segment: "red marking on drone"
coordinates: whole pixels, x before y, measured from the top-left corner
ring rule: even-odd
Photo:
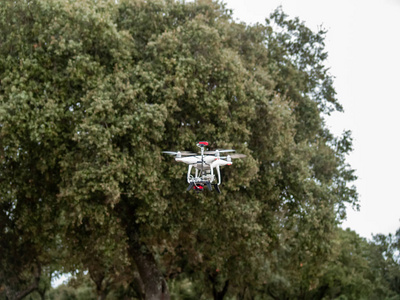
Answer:
[[[203,145],[208,146],[208,142],[203,141],[198,143],[201,145]]]

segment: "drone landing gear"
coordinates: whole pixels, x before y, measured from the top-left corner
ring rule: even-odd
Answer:
[[[194,186],[194,184],[192,181],[189,186],[186,190],[186,191],[190,191]]]
[[[220,195],[221,192],[219,188],[218,184],[214,184],[214,188]]]

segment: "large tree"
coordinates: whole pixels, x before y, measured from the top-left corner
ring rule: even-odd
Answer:
[[[8,240],[5,233],[24,245],[21,249],[29,259],[24,272],[35,264],[44,263],[48,249],[63,249],[67,271],[76,268],[88,269],[100,296],[105,297],[109,283],[130,267],[129,280],[135,281],[137,294],[149,299],[169,299],[167,280],[187,273],[204,282],[215,299],[221,299],[228,293],[245,296],[265,287],[281,272],[292,283],[300,276],[310,278],[296,285],[299,296],[309,289],[329,254],[331,233],[342,215],[344,203],[356,201],[356,193],[347,183],[355,178],[343,159],[351,147],[351,137],[346,134],[340,139],[334,138],[324,126],[323,114],[333,109],[342,109],[336,100],[331,78],[324,64],[327,55],[323,52],[324,32],[313,33],[297,20],[291,21],[279,10],[270,17],[281,30],[276,31],[271,24],[248,26],[234,22],[228,9],[219,2],[205,1],[190,3],[170,1],[79,1],[37,0],[16,2],[9,0],[0,9],[0,124],[2,245]],[[198,140],[209,140],[212,147],[234,147],[248,156],[225,171],[222,195],[185,193],[184,168],[162,157],[161,150],[191,148]],[[10,268],[15,262],[8,256],[1,259],[5,268]],[[11,284],[3,280],[1,284],[9,288]]]

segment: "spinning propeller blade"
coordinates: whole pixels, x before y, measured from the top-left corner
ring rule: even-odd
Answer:
[[[242,158],[246,157],[246,155],[242,154],[233,154],[228,156],[232,157],[231,158],[231,159]],[[222,159],[226,159],[227,157],[226,155],[225,157],[221,157]]]
[[[188,151],[176,151],[178,152],[170,151],[163,151],[162,153],[170,155],[178,155],[180,154],[182,156],[192,156],[197,154],[193,153],[192,153]]]
[[[220,153],[231,152],[235,152],[235,150],[231,149],[222,149],[220,150],[208,151],[204,151],[204,154],[216,154],[217,152],[218,151]]]

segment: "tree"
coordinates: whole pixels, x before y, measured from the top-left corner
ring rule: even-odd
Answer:
[[[1,10],[0,88],[1,190],[2,217],[8,222],[32,223],[38,241],[38,256],[43,255],[45,246],[64,249],[66,269],[88,268],[99,296],[105,297],[110,286],[104,283],[117,278],[116,274],[131,268],[128,281],[133,282],[137,270],[145,299],[169,299],[167,280],[191,273],[210,296],[220,300],[227,295],[251,296],[267,286],[281,261],[289,282],[300,276],[309,277],[298,286],[299,295],[304,295],[329,255],[332,232],[341,216],[345,202],[355,202],[357,194],[347,185],[355,176],[345,163],[345,154],[351,150],[351,137],[346,133],[341,140],[334,138],[324,126],[322,115],[330,107],[340,109],[334,94],[331,77],[324,66],[323,33],[314,34],[297,20],[289,22],[283,13],[276,12],[271,18],[285,31],[276,33],[269,24],[250,26],[235,23],[225,5],[210,1],[191,3],[168,1],[57,1],[32,0],[24,2],[9,1]],[[165,161],[160,150],[190,148],[199,140],[210,140],[212,147],[233,147],[247,155],[246,160],[235,162],[235,168],[224,170],[224,191],[222,195],[181,193],[185,188],[182,167]],[[10,213],[13,208],[27,212],[32,204],[38,208],[42,226],[53,226],[56,239],[48,239],[28,213],[15,216]],[[15,236],[30,236],[24,225]],[[7,258],[3,263],[12,266],[12,260]]]
[[[399,256],[400,242],[400,229],[394,234],[389,234],[386,236],[382,234],[374,235],[371,244],[372,252],[371,250],[370,261],[371,270],[376,277],[380,279],[381,289],[376,291],[378,295],[392,296],[394,300],[400,298],[400,261]]]
[[[55,153],[52,147],[54,143],[52,127],[51,114],[40,114],[43,103],[36,103],[31,100],[38,93],[46,93],[45,87],[35,85],[35,80],[30,80],[30,76],[40,75],[40,66],[32,53],[38,46],[30,33],[39,31],[39,27],[31,28],[33,21],[34,7],[29,7],[28,3],[18,3],[7,0],[1,8],[1,41],[0,70],[1,74],[0,99],[1,104],[0,113],[0,155],[1,159],[0,180],[0,250],[2,254],[0,258],[0,284],[6,296],[10,299],[20,299],[35,290],[42,290],[54,265],[58,263],[58,254],[56,250],[59,242],[58,235],[60,224],[56,221],[60,214],[55,197],[60,176],[53,159],[46,160],[46,154]],[[52,101],[45,101],[49,112],[52,110]]]
[[[73,203],[67,202],[68,196],[74,192],[67,187],[69,180],[79,179],[79,155],[78,136],[88,132],[75,129],[85,117],[87,107],[83,107],[84,96],[90,94],[101,80],[106,84],[106,73],[118,65],[108,55],[112,52],[123,59],[124,50],[103,49],[103,43],[112,47],[125,46],[114,39],[130,40],[122,34],[115,36],[115,28],[109,19],[103,19],[103,12],[114,6],[104,3],[90,12],[90,1],[83,6],[79,3],[45,2],[40,1],[20,2],[8,1],[2,8],[2,27],[1,84],[1,135],[2,163],[1,178],[2,200],[2,241],[4,245],[2,270],[16,272],[16,276],[20,277],[31,269],[35,277],[34,285],[29,286],[28,292],[37,288],[38,277],[42,266],[55,259],[54,255],[44,261],[50,248],[57,250],[57,238],[63,238],[63,245],[68,245],[68,236],[84,218],[80,210],[91,215],[99,224],[106,213],[98,205],[94,215],[90,201],[83,202],[84,196],[76,197]],[[112,195],[102,200],[107,205],[114,205]],[[15,290],[21,291],[24,283],[18,281]],[[14,289],[12,283],[5,282],[6,289]],[[98,60],[110,62],[108,68]],[[4,274],[5,279],[14,278],[8,274]],[[123,121],[129,127],[129,119]],[[97,31],[88,30],[88,26],[92,29],[96,27]],[[26,264],[21,258],[27,257]],[[75,176],[68,177],[73,171]],[[13,252],[6,256],[7,251]],[[105,18],[110,14],[104,13]],[[108,180],[107,184],[114,184]],[[22,264],[19,268],[16,263]],[[111,189],[105,186],[105,190]]]

